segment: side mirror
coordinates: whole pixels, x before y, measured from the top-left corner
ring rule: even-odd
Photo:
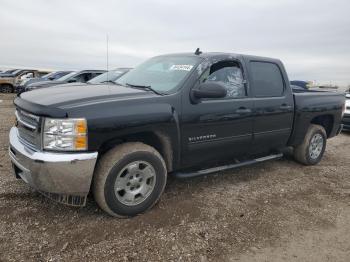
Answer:
[[[225,87],[221,84],[217,82],[207,82],[199,85],[199,87],[191,90],[191,96],[194,100],[206,98],[223,98],[227,95],[227,91]]]
[[[69,82],[67,83],[74,83],[78,81],[75,79],[71,79],[67,81]]]

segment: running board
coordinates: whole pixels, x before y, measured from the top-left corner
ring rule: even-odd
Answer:
[[[179,172],[173,173],[172,176],[182,179],[186,178],[190,178],[207,175],[210,174],[217,172],[236,168],[250,165],[275,159],[279,159],[283,157],[283,153],[278,153],[280,154],[276,154],[263,157],[255,159],[237,163],[236,164],[232,164],[216,167],[187,173]]]

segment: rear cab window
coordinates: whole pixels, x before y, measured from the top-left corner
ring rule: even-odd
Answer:
[[[253,91],[255,97],[280,97],[284,95],[285,85],[283,77],[280,69],[277,64],[270,62],[252,61],[250,62],[251,76],[251,83]]]

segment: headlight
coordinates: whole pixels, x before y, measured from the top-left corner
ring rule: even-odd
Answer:
[[[71,151],[76,151],[87,150],[88,143],[87,142],[87,124],[86,119],[57,119],[45,118],[43,138],[43,148],[48,150]]]

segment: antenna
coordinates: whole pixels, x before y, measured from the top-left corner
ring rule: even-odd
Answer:
[[[197,48],[194,54],[197,55],[203,54],[202,53],[202,51],[200,51],[200,48]]]
[[[107,33],[106,35],[106,60],[107,76],[107,86],[109,82],[109,38]]]

